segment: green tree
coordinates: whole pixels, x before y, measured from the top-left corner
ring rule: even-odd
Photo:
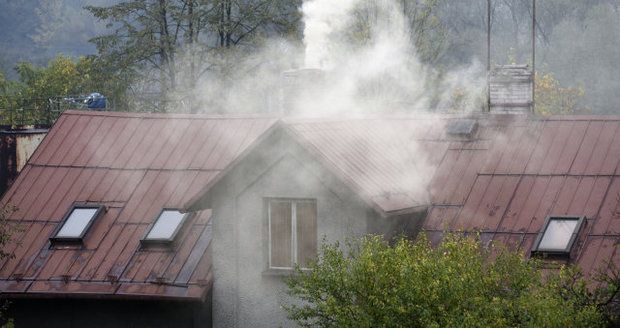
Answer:
[[[5,259],[14,257],[14,253],[6,251],[5,247],[11,240],[13,235],[17,230],[16,226],[8,221],[10,214],[15,211],[15,207],[9,204],[0,208],[0,261]],[[5,300],[0,306],[0,322],[2,322],[2,328],[11,328],[15,326],[11,318],[6,318],[5,312],[10,304]]]
[[[563,114],[573,114],[582,113],[588,109],[581,106],[585,94],[584,88],[566,87],[561,86],[559,81],[550,73],[537,73],[535,77],[535,112],[540,115],[545,116]]]
[[[353,11],[353,19],[347,29],[344,36],[347,44],[358,46],[363,46],[374,37],[374,28],[384,28],[384,26],[377,26],[376,22],[381,20],[386,21],[393,20],[394,10],[402,13],[409,37],[409,42],[414,46],[415,54],[425,63],[436,63],[442,50],[444,50],[445,30],[438,16],[439,0],[403,0],[394,2],[394,6],[372,0],[363,0],[358,2]]]
[[[105,68],[96,56],[86,56],[75,59],[62,55],[58,55],[48,62],[47,66],[40,67],[28,62],[21,62],[16,65],[15,69],[18,74],[18,81],[7,80],[0,73],[0,109],[13,109],[14,113],[6,113],[1,117],[5,120],[2,124],[44,124],[50,119],[48,109],[60,110],[68,106],[58,98],[86,95],[93,92],[100,92],[115,104],[122,104],[127,103],[126,90],[130,80],[118,73]],[[14,119],[18,122],[9,122]]]
[[[165,103],[187,97],[191,99],[198,80],[227,66],[231,52],[241,50],[245,47],[250,47],[262,37],[274,34],[286,34],[295,32],[297,25],[297,6],[300,1],[269,0],[234,1],[230,0],[133,0],[106,7],[85,7],[98,19],[108,22],[108,26],[114,29],[112,33],[94,38],[100,57],[116,69],[136,78],[131,86],[139,93],[151,93],[158,98],[158,108],[163,111],[169,110]],[[197,110],[192,106],[191,111]]]
[[[566,292],[563,276],[544,279],[538,260],[524,260],[522,254],[499,247],[484,247],[477,238],[448,234],[440,245],[434,248],[423,235],[416,243],[403,238],[390,245],[378,236],[365,237],[348,245],[346,252],[337,244],[323,246],[319,260],[306,271],[299,270],[287,280],[289,292],[296,300],[285,306],[290,318],[303,326],[334,327],[592,327],[604,325],[605,319],[599,308],[581,290],[574,296]]]

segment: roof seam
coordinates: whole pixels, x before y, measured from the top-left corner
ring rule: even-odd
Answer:
[[[610,181],[606,188],[604,196],[602,198],[594,217],[590,218],[586,218],[592,220],[592,224],[586,224],[586,229],[588,229],[587,236],[590,236],[593,230],[595,225],[598,221],[600,216],[600,212],[605,203],[615,179],[610,179]],[[577,261],[579,261],[584,253],[586,249],[586,245],[584,241],[584,243],[578,251],[576,258]],[[619,205],[616,205],[616,209],[617,207]]]
[[[128,171],[159,171],[182,172],[188,171],[211,172],[219,172],[223,169],[209,169],[197,168],[177,169],[161,168],[155,169],[146,167],[144,168],[133,168],[111,167],[87,166],[61,165],[55,165],[33,164],[27,164],[32,167],[51,168],[58,168],[81,169],[109,170]]]

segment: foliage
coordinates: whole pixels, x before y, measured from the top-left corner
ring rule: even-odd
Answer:
[[[63,103],[63,98],[88,95],[93,92],[100,92],[115,103],[122,103],[126,101],[125,92],[128,86],[128,81],[121,76],[103,66],[101,61],[96,56],[85,56],[74,59],[60,54],[48,62],[47,66],[39,67],[29,62],[19,62],[15,68],[18,75],[18,81],[5,80],[0,73],[0,109],[6,112],[2,119],[2,124],[42,124],[49,123],[51,112],[58,112],[66,107],[70,107],[68,103]]]
[[[592,288],[592,284],[588,285],[587,280],[585,280],[582,272],[575,267],[562,267],[557,275],[551,277],[549,284],[556,290],[563,299],[569,299],[574,301],[579,306],[583,307],[588,306],[597,308],[604,317],[604,320],[609,327],[620,327],[620,271],[615,263],[609,262],[597,271],[591,279],[593,283],[599,285],[597,288]]]
[[[165,103],[187,97],[191,99],[198,80],[220,69],[225,69],[230,65],[228,61],[235,58],[234,53],[246,47],[250,47],[263,37],[273,34],[286,34],[295,33],[298,19],[297,8],[299,1],[273,0],[234,1],[230,0],[206,1],[202,0],[133,0],[106,7],[90,6],[86,7],[97,19],[108,22],[108,27],[113,28],[113,32],[90,40],[96,44],[100,57],[119,72],[135,78],[138,83],[134,83],[133,87],[139,88],[138,93],[150,93],[159,99],[155,106],[162,111],[170,110]]]
[[[538,115],[546,116],[560,114],[573,114],[586,111],[586,109],[581,107],[581,103],[585,94],[584,88],[562,87],[557,79],[550,73],[537,73],[535,76],[535,110]]]
[[[8,219],[11,213],[16,210],[15,207],[9,204],[0,208],[0,261],[5,259],[14,257],[14,254],[7,252],[6,251],[4,246],[11,241],[12,235],[17,231],[16,227],[8,222]],[[4,316],[9,304],[8,302],[4,302],[0,306],[0,321],[7,321],[1,326],[5,328],[10,328],[14,327],[13,319],[5,319]]]
[[[443,49],[445,44],[445,31],[443,26],[437,15],[438,11],[439,0],[404,0],[398,2],[398,7],[386,7],[390,10],[397,10],[402,12],[404,16],[404,23],[406,24],[411,43],[414,47],[416,54],[423,62],[430,63],[437,63],[440,53]],[[354,18],[351,23],[344,36],[347,43],[355,46],[364,45],[373,38],[373,22],[377,21],[379,16],[388,16],[387,20],[394,20],[388,17],[392,13],[381,13],[381,6],[377,6],[376,1],[372,0],[359,1],[353,13]],[[400,36],[392,36],[396,38]]]
[[[66,96],[83,94],[101,90],[100,92],[104,94],[102,78],[97,70],[95,57],[81,57],[76,60],[70,58],[62,55],[59,55],[48,62],[47,67],[37,67],[30,63],[26,62],[19,63],[15,68],[19,75],[19,80],[22,84],[23,88],[19,91],[19,96],[25,98],[44,98],[56,96]]]
[[[603,316],[595,305],[581,302],[580,298],[563,293],[563,277],[544,280],[539,261],[524,260],[522,254],[499,247],[485,248],[477,238],[450,234],[435,248],[423,235],[416,243],[403,238],[390,245],[379,236],[369,236],[350,243],[346,252],[337,244],[323,244],[319,261],[311,265],[309,272],[299,270],[287,280],[290,295],[299,300],[285,306],[290,318],[303,326],[336,327],[576,327],[601,326],[604,322]]]
[[[15,212],[15,207],[11,205],[0,207],[0,260],[13,256],[12,254],[5,251],[4,247],[11,239],[12,234],[16,231],[16,227],[12,225],[7,221],[11,213]]]

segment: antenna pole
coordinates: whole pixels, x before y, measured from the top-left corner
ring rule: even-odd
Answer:
[[[532,99],[532,103],[531,110],[533,114],[535,111],[535,80],[536,76],[535,63],[536,41],[536,0],[532,0],[532,96],[531,94]]]
[[[490,85],[491,63],[491,0],[487,0],[487,109],[490,113],[491,108],[490,91]]]

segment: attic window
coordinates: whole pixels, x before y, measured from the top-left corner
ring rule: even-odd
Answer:
[[[163,209],[158,216],[155,222],[142,241],[148,243],[169,243],[173,241],[188,215],[187,213],[183,213],[176,209]]]
[[[565,216],[549,216],[546,220],[542,230],[539,234],[534,247],[533,252],[538,253],[562,255],[568,255],[570,252],[579,232],[584,220],[584,217]]]
[[[317,249],[317,205],[316,200],[310,199],[302,199],[266,198],[269,230],[269,242],[268,246],[269,258],[269,269],[291,269],[297,264],[303,268],[307,268],[309,263],[316,257]]]
[[[104,211],[104,206],[100,205],[74,205],[63,219],[62,224],[58,229],[53,237],[49,238],[53,242],[81,242],[83,239],[89,228],[97,217]]]

